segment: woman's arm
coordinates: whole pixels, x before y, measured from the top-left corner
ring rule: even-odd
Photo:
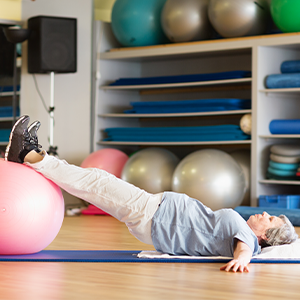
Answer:
[[[220,268],[220,270],[224,270],[227,272],[231,270],[234,272],[240,271],[241,272],[249,272],[249,270],[248,266],[250,262],[252,256],[252,252],[249,246],[243,242],[239,240],[235,240],[234,257],[234,259],[229,262],[225,265]]]

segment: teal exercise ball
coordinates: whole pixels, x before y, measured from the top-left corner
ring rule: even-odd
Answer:
[[[113,6],[111,18],[111,22],[112,30],[116,38],[120,43],[122,45],[127,47],[144,46],[156,45],[166,43],[167,39],[162,29],[160,20],[161,18],[161,12],[166,1],[167,0],[116,0]]]
[[[275,24],[281,31],[286,33],[291,32],[299,32],[300,30],[300,20],[299,16],[300,12],[300,1],[296,0],[272,0],[270,5],[271,15]]]

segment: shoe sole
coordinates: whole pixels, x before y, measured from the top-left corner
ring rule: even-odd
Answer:
[[[22,117],[17,120],[12,128],[9,139],[9,142],[6,148],[5,155],[5,161],[8,161],[8,154],[11,146],[12,140],[14,133],[15,127],[21,122],[25,119],[29,117],[28,116],[24,116]]]

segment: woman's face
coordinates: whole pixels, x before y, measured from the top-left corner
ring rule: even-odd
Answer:
[[[265,234],[268,229],[281,226],[284,224],[283,220],[278,217],[274,216],[270,216],[267,212],[263,212],[263,214],[257,214],[250,216],[250,217],[247,222],[248,226],[250,227],[257,237],[264,237]]]

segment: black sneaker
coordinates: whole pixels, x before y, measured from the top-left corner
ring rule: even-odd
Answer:
[[[34,143],[37,147],[36,152],[40,153],[39,152],[42,150],[38,149],[42,147],[42,146],[38,144],[38,139],[37,132],[41,125],[42,124],[38,121],[33,122],[28,128],[28,131],[32,139],[32,143]]]
[[[31,151],[38,149],[34,141],[30,135],[27,128],[30,118],[26,115],[19,118],[14,125],[10,134],[9,143],[6,148],[5,155],[5,160],[13,162],[23,163],[26,155]]]

